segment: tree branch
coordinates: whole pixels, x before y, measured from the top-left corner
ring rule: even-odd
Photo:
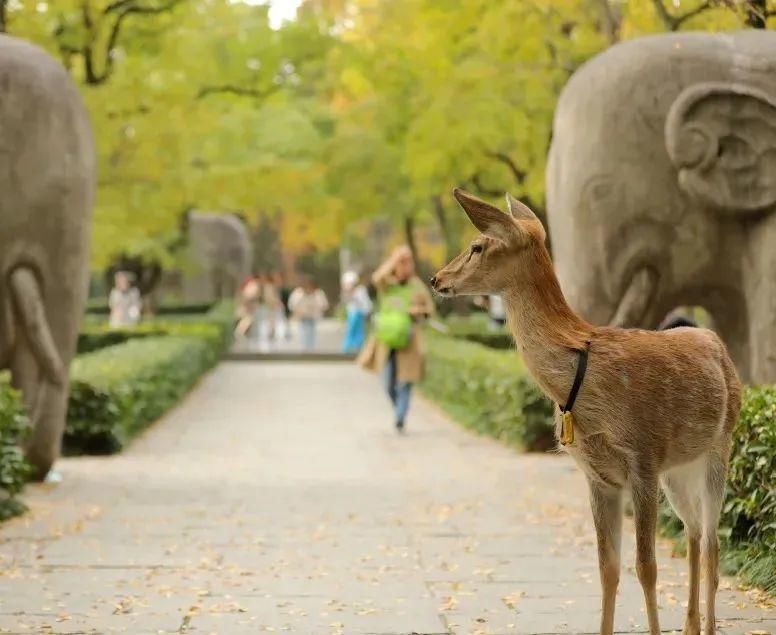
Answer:
[[[492,189],[485,186],[482,182],[482,178],[479,173],[475,173],[471,178],[471,182],[478,194],[480,194],[489,197],[497,197],[502,195],[504,193],[500,190]]]
[[[610,43],[614,44],[618,42],[620,38],[620,30],[622,19],[621,11],[617,8],[613,7],[609,0],[598,0],[604,20],[606,33]]]
[[[243,87],[231,84],[223,84],[221,85],[204,86],[197,92],[196,99],[202,99],[210,95],[219,94],[231,94],[239,96],[243,96],[261,99],[265,98],[276,92],[280,89],[280,85],[276,85],[264,90]]]
[[[767,5],[767,0],[747,0],[744,2],[745,22],[747,26],[758,29],[766,29],[768,17],[773,16],[775,11],[769,11]]]
[[[523,184],[527,176],[527,172],[519,168],[508,154],[501,152],[486,151],[485,155],[506,165],[516,180],[519,185]]]
[[[93,50],[90,43],[84,46],[86,83],[90,85],[98,85],[104,83],[113,72],[114,62],[113,54],[117,45],[123,23],[130,15],[155,15],[168,12],[186,0],[169,0],[163,4],[155,7],[139,6],[134,4],[134,0],[117,0],[105,9],[104,13],[118,13],[110,31],[104,54],[105,61],[102,73],[96,73],[94,67]],[[87,21],[88,13],[85,9],[84,16],[84,24],[89,28],[91,23]]]
[[[106,15],[112,13],[129,5],[134,4],[136,0],[116,0],[109,4],[104,8],[103,13]]]
[[[653,0],[653,4],[658,14],[665,26],[670,31],[677,31],[684,22],[714,7],[715,3],[714,0],[707,0],[694,9],[682,14],[675,16],[669,13],[663,3],[663,0]]]

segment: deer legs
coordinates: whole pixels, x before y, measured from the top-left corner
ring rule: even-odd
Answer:
[[[717,535],[717,526],[723,500],[727,468],[726,461],[713,451],[696,462],[671,470],[662,477],[662,485],[671,505],[683,523],[687,540],[689,573],[689,591],[688,610],[683,635],[699,635],[701,631],[699,603],[701,572],[703,566],[706,579],[704,635],[714,635],[716,626],[715,613],[715,599],[718,586],[719,543]]]
[[[614,616],[616,595],[619,582],[622,515],[622,491],[591,480],[589,481],[591,506],[596,530],[598,550],[600,580],[602,591],[601,635],[612,635],[614,628]]]
[[[659,635],[660,631],[657,604],[656,586],[657,576],[657,567],[655,555],[655,541],[658,498],[658,487],[656,477],[642,476],[634,479],[631,485],[634,508],[634,517],[636,529],[636,571],[644,593],[650,635]]]
[[[707,462],[702,500],[703,530],[702,548],[706,577],[706,617],[704,630],[706,635],[714,635],[716,631],[715,601],[719,583],[719,541],[717,533],[719,518],[723,503],[727,470],[727,459],[711,453]]]
[[[695,483],[688,481],[687,477],[683,478],[668,474],[662,478],[663,489],[671,505],[683,523],[687,542],[687,552],[689,572],[689,592],[687,613],[683,635],[700,635],[700,615],[699,606],[700,584],[700,560],[701,522],[700,497]]]

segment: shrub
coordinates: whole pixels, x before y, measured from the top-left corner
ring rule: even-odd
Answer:
[[[459,317],[449,317],[445,323],[449,330],[447,334],[456,337],[481,344],[490,348],[501,350],[511,350],[515,349],[513,337],[506,327],[494,328],[486,314],[477,314],[465,318]]]
[[[728,558],[736,560],[745,580],[776,592],[776,502],[776,405],[776,386],[749,387],[745,390],[741,414],[734,432],[727,492],[721,523],[730,546],[737,554]]]
[[[186,303],[162,305],[156,308],[155,315],[174,315],[174,316],[186,314],[205,314],[213,308],[214,302],[202,302],[200,303]],[[87,301],[86,312],[92,315],[110,315],[110,309],[106,299],[102,298],[92,298]]]
[[[221,355],[223,343],[221,331],[214,325],[187,325],[187,335],[153,336],[130,340],[124,343],[99,350],[76,358],[71,368],[71,387],[64,442],[65,453],[78,453],[102,454],[119,451],[128,440],[174,405],[194,384],[205,371],[216,364]]]
[[[5,520],[24,511],[24,505],[15,498],[31,474],[31,468],[24,458],[21,445],[29,429],[29,422],[25,414],[19,393],[13,389],[5,381],[0,381],[0,520]]]
[[[113,328],[105,322],[87,322],[82,328],[78,338],[77,351],[79,355],[123,343],[132,339],[164,335],[197,335],[217,327],[220,333],[221,344],[224,349],[231,343],[233,320],[233,307],[231,302],[223,302],[215,305],[206,314],[181,314],[174,319],[160,318],[142,322],[133,327]]]
[[[776,454],[776,386],[746,388],[744,395],[741,415],[734,431],[727,496],[723,512],[723,524],[730,529],[730,540],[740,543],[754,542],[771,552],[776,552]]]
[[[478,344],[428,332],[427,342],[428,356],[427,372],[422,385],[423,392],[437,402],[457,420],[474,430],[527,450],[545,450],[555,446],[552,424],[553,405],[532,381],[518,354],[491,350]]]
[[[150,330],[143,330],[138,327],[117,329],[111,329],[105,325],[89,325],[81,329],[78,336],[77,345],[77,354],[80,355],[96,351],[97,350],[123,343],[133,338],[164,334],[164,331],[158,329]]]

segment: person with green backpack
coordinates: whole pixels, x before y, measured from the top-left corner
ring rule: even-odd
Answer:
[[[382,373],[385,387],[394,409],[396,429],[400,432],[404,430],[413,384],[422,378],[425,360],[420,322],[434,314],[435,308],[429,290],[416,274],[413,255],[408,246],[400,246],[393,251],[391,255],[373,274],[372,280],[378,292],[376,312],[371,336],[358,359],[359,364],[366,369]]]

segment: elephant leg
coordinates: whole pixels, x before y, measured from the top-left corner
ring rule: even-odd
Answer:
[[[763,219],[750,230],[749,252],[744,259],[746,286],[746,294],[749,319],[750,380],[754,383],[776,383],[776,281],[773,276],[776,271],[776,250],[773,246],[776,242],[776,214]]]
[[[27,413],[32,414],[35,410],[38,391],[41,379],[39,365],[34,356],[24,333],[20,333],[14,346],[10,362],[11,378],[11,383],[13,387],[21,392]]]
[[[55,345],[45,313],[42,296],[37,279],[29,269],[19,268],[12,272],[9,280],[18,327],[19,340],[13,354],[12,367],[14,384],[22,390],[32,422],[32,433],[26,447],[27,458],[32,465],[38,479],[44,478],[59,455],[68,399],[67,372]]]

